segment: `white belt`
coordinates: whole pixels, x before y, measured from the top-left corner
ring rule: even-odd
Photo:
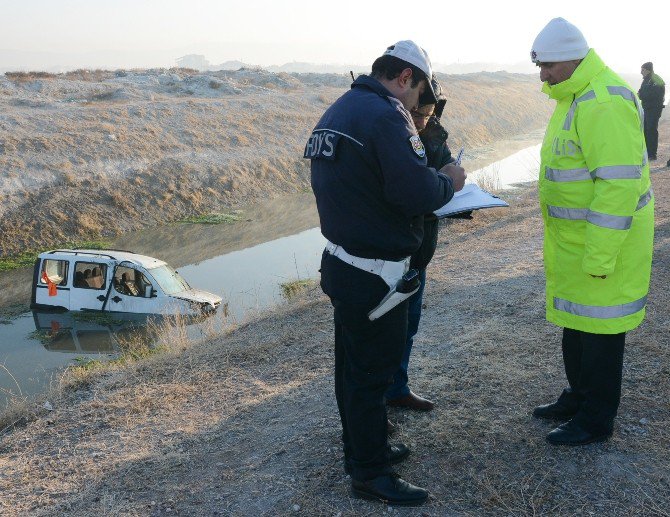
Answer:
[[[344,262],[355,267],[381,277],[387,284],[391,288],[395,288],[397,281],[409,270],[410,256],[398,262],[379,259],[369,259],[354,256],[345,251],[342,247],[327,240],[326,249],[328,253],[338,258]]]

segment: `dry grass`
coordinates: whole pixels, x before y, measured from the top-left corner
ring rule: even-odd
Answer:
[[[170,67],[169,72],[178,74],[186,76],[191,76],[199,74],[200,72],[196,69],[184,67]]]
[[[226,515],[286,515],[298,508],[303,515],[379,515],[387,513],[385,506],[351,498],[342,469],[338,419],[332,385],[332,308],[316,286],[280,308],[213,340],[214,328],[205,333],[206,341],[193,347],[178,324],[164,340],[169,350],[107,369],[85,370],[83,380],[52,401],[55,409],[2,437],[0,463],[0,510],[7,514],[61,515],[141,514]],[[430,488],[433,497],[425,507],[392,512],[404,515],[667,515],[670,504],[670,422],[667,414],[670,322],[667,317],[670,245],[670,179],[658,174],[653,177],[657,203],[656,255],[647,321],[629,336],[625,362],[624,395],[613,439],[606,443],[575,449],[549,447],[543,437],[552,427],[529,417],[532,406],[555,398],[565,382],[560,361],[559,330],[544,321],[541,220],[533,187],[510,195],[511,208],[480,211],[472,221],[452,221],[440,230],[440,245],[429,269],[425,311],[409,369],[413,389],[434,399],[438,405],[431,414],[393,410],[389,416],[399,424],[397,440],[409,443],[414,453],[398,468],[403,477]]]
[[[24,427],[30,421],[48,414],[49,410],[45,410],[45,403],[61,405],[71,397],[73,392],[88,388],[103,377],[110,375],[116,375],[139,362],[151,360],[158,353],[164,360],[184,352],[205,338],[212,338],[222,332],[228,332],[235,327],[231,324],[218,325],[211,319],[174,315],[176,316],[150,318],[145,325],[127,329],[122,333],[115,334],[113,338],[119,349],[112,360],[102,360],[86,358],[78,359],[55,379],[43,393],[34,397],[24,396],[17,381],[17,391],[4,393],[8,398],[7,408],[0,413],[0,436],[20,427]],[[114,321],[113,315],[80,313],[83,319],[104,324]],[[201,323],[202,335],[198,340],[188,336],[187,326],[195,322]],[[41,336],[46,345],[53,336],[48,332]],[[7,375],[13,379],[12,373],[1,365]]]
[[[78,69],[76,70],[67,72],[61,75],[65,78],[69,80],[96,82],[100,82],[115,77],[115,72],[107,70],[95,69],[96,70],[84,69]]]
[[[115,73],[110,71],[102,70],[93,70],[79,69],[76,70],[58,74],[40,71],[18,72],[6,72],[5,76],[12,81],[19,83],[31,82],[32,81],[48,79],[57,79],[61,78],[69,80],[96,82],[100,82],[114,77]]]
[[[110,192],[110,203],[114,206],[118,208],[124,208],[128,206],[128,201],[125,196],[118,192]]]
[[[335,100],[332,96],[321,93],[316,96],[317,100],[325,105],[330,105]]]
[[[77,178],[76,176],[73,172],[67,171],[63,173],[63,179],[64,185],[71,186],[73,186],[77,184]]]
[[[490,192],[497,192],[501,190],[502,184],[497,164],[494,164],[481,170],[474,179],[474,182],[483,190]]]
[[[299,77],[256,71],[228,72],[203,76],[187,69],[147,71],[117,71],[79,70],[35,85],[23,84],[1,99],[7,136],[0,144],[0,188],[7,197],[0,209],[0,256],[18,254],[22,249],[54,245],[59,241],[89,238],[77,219],[83,216],[105,220],[109,234],[146,227],[160,221],[176,221],[190,214],[226,211],[233,207],[309,186],[309,163],[301,158],[307,135],[328,105],[348,89],[348,80],[342,83],[342,77],[311,74]],[[453,146],[466,145],[469,151],[493,141],[543,125],[549,105],[529,79],[510,76],[502,79],[484,77],[449,78],[451,96],[445,120]],[[123,211],[104,188],[82,188],[83,180],[93,181],[93,187],[109,182],[130,201]],[[167,74],[179,75],[185,88],[203,78],[201,90],[186,98]],[[25,213],[29,213],[41,232],[26,231]],[[210,88],[210,77],[226,77],[219,88]],[[165,179],[175,180],[177,188],[166,196]],[[44,106],[58,106],[49,110],[49,124],[42,123]],[[69,221],[55,220],[54,212],[70,214]],[[499,100],[494,109],[484,101],[491,95]],[[272,82],[276,89],[259,91],[257,87]],[[218,195],[210,197],[208,187],[217,190]],[[33,197],[21,197],[27,191],[33,192]],[[26,75],[26,83],[38,77]],[[140,175],[144,183],[134,181]],[[230,85],[238,90],[231,94]]]
[[[9,80],[20,83],[46,79],[54,79],[58,77],[58,75],[52,73],[36,71],[31,71],[29,72],[6,72],[5,75]]]
[[[282,294],[286,299],[290,299],[295,297],[310,287],[314,287],[315,283],[314,280],[308,279],[299,279],[295,280],[284,282],[280,284]]]

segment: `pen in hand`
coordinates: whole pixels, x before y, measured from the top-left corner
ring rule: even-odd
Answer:
[[[452,162],[456,165],[460,166],[461,164],[464,153],[464,147],[461,147],[454,162]]]

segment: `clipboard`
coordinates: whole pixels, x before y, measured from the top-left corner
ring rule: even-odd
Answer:
[[[461,213],[485,208],[500,207],[509,207],[508,203],[498,197],[483,190],[474,183],[470,183],[465,185],[462,190],[454,194],[453,198],[446,204],[433,212],[437,217],[442,218]]]

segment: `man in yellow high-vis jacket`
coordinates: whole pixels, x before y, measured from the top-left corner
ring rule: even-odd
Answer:
[[[546,314],[549,321],[564,328],[562,346],[565,370],[569,385],[556,402],[535,408],[534,417],[565,422],[546,436],[552,444],[579,445],[607,439],[611,434],[620,399],[625,333],[637,327],[644,318],[650,276],[653,245],[654,205],[643,133],[643,113],[635,93],[623,80],[606,66],[575,26],[561,18],[555,18],[539,33],[532,47],[531,58],[539,67],[544,92],[557,102],[542,145],[539,181],[539,194],[545,229],[544,256],[546,279]]]

